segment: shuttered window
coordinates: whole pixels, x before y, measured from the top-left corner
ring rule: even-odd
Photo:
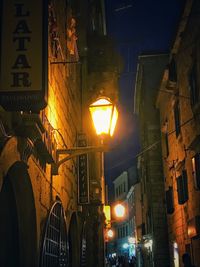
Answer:
[[[166,154],[167,158],[169,155],[169,148],[168,137],[168,133],[166,133],[165,136],[165,140]]]
[[[172,57],[172,58],[169,65],[168,70],[169,68],[169,81],[176,83],[177,81],[177,69],[176,62],[174,57]]]
[[[199,100],[199,89],[197,83],[197,65],[195,61],[194,63],[189,76],[189,83],[190,99],[191,104],[192,108],[195,104],[197,104]]]
[[[179,102],[178,100],[175,104],[174,109],[174,113],[175,127],[176,137],[178,137],[180,133],[180,111]]]
[[[178,203],[180,204],[184,204],[188,199],[188,187],[187,174],[186,170],[183,170],[181,175],[177,178],[177,185],[178,199]]]
[[[174,202],[173,191],[173,187],[170,186],[168,190],[166,192],[166,204],[167,212],[168,214],[172,214],[174,211]]]

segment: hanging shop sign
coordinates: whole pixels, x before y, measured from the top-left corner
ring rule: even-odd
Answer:
[[[87,154],[83,154],[78,157],[78,202],[80,205],[89,203],[89,181],[88,162],[88,156]],[[84,134],[78,134],[78,146],[81,147],[85,147],[87,146],[87,142],[86,135]]]
[[[48,45],[48,0],[36,0],[32,1],[26,0],[2,0],[1,3],[1,43],[0,47],[1,51],[0,66],[0,103],[6,110],[23,111],[38,111],[42,109],[46,106],[47,87]]]

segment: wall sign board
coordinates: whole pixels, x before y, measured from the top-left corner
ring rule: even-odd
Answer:
[[[88,161],[88,156],[87,154],[83,154],[79,156],[78,157],[78,202],[80,205],[89,203],[89,180]],[[85,134],[79,134],[78,137],[78,145],[79,147],[83,147],[87,146],[87,140]]]
[[[48,70],[47,72],[48,60],[48,0],[1,0],[1,23],[0,62],[0,103],[6,110],[23,111],[38,111],[46,106],[47,86]]]

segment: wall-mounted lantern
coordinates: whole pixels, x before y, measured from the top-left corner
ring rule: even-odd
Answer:
[[[104,97],[100,97],[94,102],[89,106],[89,110],[92,117],[93,123],[95,127],[97,135],[102,135],[100,136],[107,135],[112,136],[114,132],[118,116],[118,112],[116,106],[110,100],[110,99]],[[59,166],[68,160],[72,159],[74,157],[84,154],[94,152],[104,152],[108,150],[108,146],[102,144],[99,146],[75,147],[67,149],[57,149],[56,154],[56,163],[52,163],[52,173],[53,175],[57,175]],[[58,159],[60,155],[68,155],[62,159]]]
[[[97,135],[106,135],[113,136],[118,117],[118,112],[116,106],[110,100],[110,99],[103,97],[101,97],[91,104],[89,108],[90,112],[93,122]]]

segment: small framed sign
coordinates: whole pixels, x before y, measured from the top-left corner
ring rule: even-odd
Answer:
[[[79,156],[78,157],[78,203],[81,205],[90,203],[89,202],[89,177],[88,158],[88,154],[83,154]],[[81,147],[85,147],[87,146],[87,142],[86,135],[81,133],[82,134],[78,134],[78,146]]]

